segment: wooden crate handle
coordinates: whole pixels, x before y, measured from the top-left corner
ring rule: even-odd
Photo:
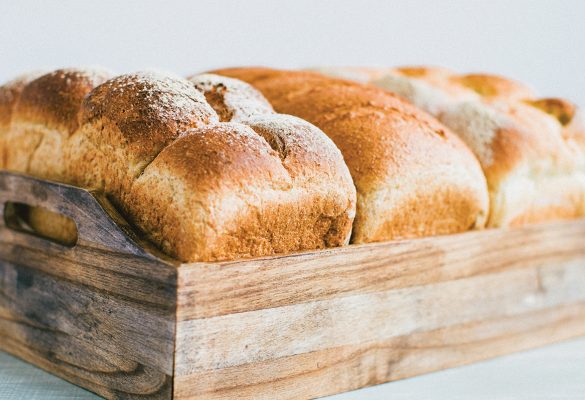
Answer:
[[[145,242],[138,239],[127,222],[116,210],[102,193],[73,186],[44,180],[18,173],[0,170],[0,226],[2,230],[11,229],[6,226],[4,215],[6,202],[19,203],[34,207],[41,207],[58,214],[62,214],[72,219],[76,223],[78,232],[78,242],[88,246],[103,248],[109,250],[152,258],[158,257],[145,250]],[[38,240],[47,240],[42,238]]]

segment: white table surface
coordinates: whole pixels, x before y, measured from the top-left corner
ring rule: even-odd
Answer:
[[[405,399],[472,400],[518,400],[522,399],[551,400],[585,400],[585,338],[562,343],[526,352],[515,354],[468,366],[448,370],[329,397],[330,400],[384,399],[401,400]],[[32,400],[41,399],[97,399],[98,397],[84,390],[25,363],[5,353],[0,352],[0,400],[23,399]]]

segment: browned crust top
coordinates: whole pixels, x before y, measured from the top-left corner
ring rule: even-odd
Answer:
[[[483,226],[487,212],[487,187],[479,163],[463,142],[453,133],[434,118],[418,109],[400,97],[379,88],[340,79],[330,78],[317,73],[304,71],[283,71],[264,68],[233,68],[214,72],[250,82],[267,97],[277,112],[296,115],[316,125],[326,133],[340,149],[352,175],[358,194],[358,206],[352,239],[355,243],[460,231]],[[442,205],[435,207],[422,206],[438,202]]]
[[[111,77],[110,72],[99,69],[60,69],[41,76],[28,83],[23,89],[16,107],[13,118],[17,120],[59,127],[72,132],[78,127],[78,114],[81,103],[91,90]]]
[[[263,68],[238,68],[216,71],[219,73],[249,82],[259,89],[271,102],[277,111],[296,115],[318,126],[335,142],[342,152],[358,189],[368,190],[391,175],[400,173],[399,169],[407,169],[414,165],[429,162],[425,157],[432,155],[435,160],[449,158],[443,151],[469,152],[456,135],[433,118],[397,96],[382,89],[339,79],[329,78],[317,73],[301,71],[282,71]]]
[[[475,73],[473,74],[455,75],[450,79],[469,88],[477,93],[481,96],[488,98],[496,97],[509,99],[526,99],[534,97],[534,91],[529,87],[520,82],[496,75]]]
[[[10,124],[16,103],[17,103],[25,86],[42,74],[43,73],[30,73],[18,77],[0,86],[0,129],[7,129]]]
[[[105,190],[131,221],[164,250],[184,261],[215,260],[342,245],[348,240],[355,211],[355,188],[339,150],[319,129],[300,119],[275,113],[270,104],[257,90],[241,81],[211,74],[195,76],[190,80],[152,72],[144,72],[122,75],[108,80],[109,74],[84,70],[65,69],[52,72],[33,79],[21,79],[0,88],[0,113],[10,134],[9,143],[0,142],[2,150],[18,148],[24,158],[38,155],[40,171],[49,167],[62,172],[50,178]]]
[[[185,80],[153,72],[141,72],[117,76],[94,89],[84,101],[81,114],[81,123],[85,124],[100,120],[106,125],[111,122],[122,132],[125,143],[120,144],[130,146],[130,152],[138,157],[155,154],[188,129],[206,126],[219,120],[217,115],[207,102],[203,94]]]

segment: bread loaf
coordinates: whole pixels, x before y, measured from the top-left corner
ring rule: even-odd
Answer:
[[[110,72],[97,69],[61,69],[48,73],[33,73],[25,75],[0,87],[0,142],[2,154],[2,168],[14,171],[31,174],[41,178],[59,181],[67,181],[68,174],[65,170],[64,156],[67,141],[77,126],[78,111],[85,96],[95,87],[110,77]],[[37,207],[29,209],[22,217],[32,229],[43,236],[51,238],[61,243],[69,243],[77,237],[77,231],[73,220]]]
[[[358,194],[357,212],[352,241],[358,243],[459,232],[484,226],[488,208],[488,198],[485,178],[476,159],[462,141],[447,128],[431,117],[398,97],[377,88],[325,77],[312,72],[283,71],[261,68],[236,68],[215,71],[215,73],[243,80],[260,90],[277,111],[298,116],[320,127],[341,150],[352,175]]]
[[[11,156],[9,149],[9,146],[5,145],[10,141],[10,128],[13,114],[23,89],[28,83],[43,73],[30,73],[18,77],[13,80],[8,82],[0,87],[0,168],[5,168],[9,162],[15,162],[7,159]],[[25,164],[24,162],[19,165]]]
[[[57,180],[62,180],[65,173],[63,160],[64,154],[64,147],[68,139],[77,128],[79,108],[86,95],[94,88],[108,79],[111,75],[107,71],[84,69],[63,69],[42,75],[24,85],[14,109],[10,124],[7,147],[9,155],[7,159],[6,168],[29,173],[42,178]]]
[[[582,114],[573,104],[561,99],[538,99],[532,89],[518,82],[498,76],[483,74],[459,75],[442,68],[415,67],[378,70],[370,73],[368,82],[404,96],[418,106],[433,114],[454,131],[469,145],[480,161],[487,178],[490,190],[491,208],[488,225],[495,227],[585,216],[585,148],[582,143],[585,131]],[[351,76],[353,69],[336,69],[336,75]]]
[[[119,76],[101,83],[81,72],[68,70],[42,76],[24,85],[14,110],[24,110],[7,117],[11,121],[1,135],[12,139],[3,142],[3,153],[18,149],[20,156],[10,158],[6,168],[74,184],[103,190],[130,221],[165,252],[183,261],[201,261],[222,260],[342,245],[348,241],[355,212],[355,189],[340,152],[319,129],[300,119],[275,113],[266,99],[250,86],[229,78],[207,75],[189,81],[156,73],[141,73]],[[38,151],[45,142],[53,147],[53,159],[48,151]],[[25,95],[33,87],[36,94],[33,101],[25,101]],[[55,89],[64,96],[54,98]]]

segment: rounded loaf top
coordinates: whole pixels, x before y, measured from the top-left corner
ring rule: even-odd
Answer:
[[[13,116],[3,111],[1,117],[9,120],[1,137],[2,151],[18,149],[19,157],[32,160],[24,163],[43,175],[44,166],[51,166],[51,179],[102,190],[137,230],[168,254],[182,261],[210,261],[276,254],[342,245],[348,242],[355,213],[355,188],[341,154],[332,141],[318,128],[299,118],[276,113],[260,92],[242,81],[210,74],[194,76],[189,80],[157,72],[140,72],[111,77],[106,73],[65,69],[49,73],[35,79],[18,81],[0,88],[0,99]],[[33,221],[38,232],[50,232],[41,225],[60,223],[41,216]]]
[[[109,71],[99,68],[65,68],[44,74],[29,82],[23,88],[13,115],[14,120],[21,120],[46,126],[50,128],[63,129],[73,132],[78,126],[78,116],[80,105],[89,92],[112,76]]]
[[[464,143],[446,127],[429,115],[398,96],[376,87],[328,77],[309,71],[287,71],[264,68],[244,68],[218,70],[215,73],[246,81],[261,91],[268,99],[276,111],[295,115],[312,123],[324,131],[340,149],[348,166],[357,189],[358,207],[352,240],[357,243],[457,232],[484,226],[488,204],[486,182],[478,162]]]

